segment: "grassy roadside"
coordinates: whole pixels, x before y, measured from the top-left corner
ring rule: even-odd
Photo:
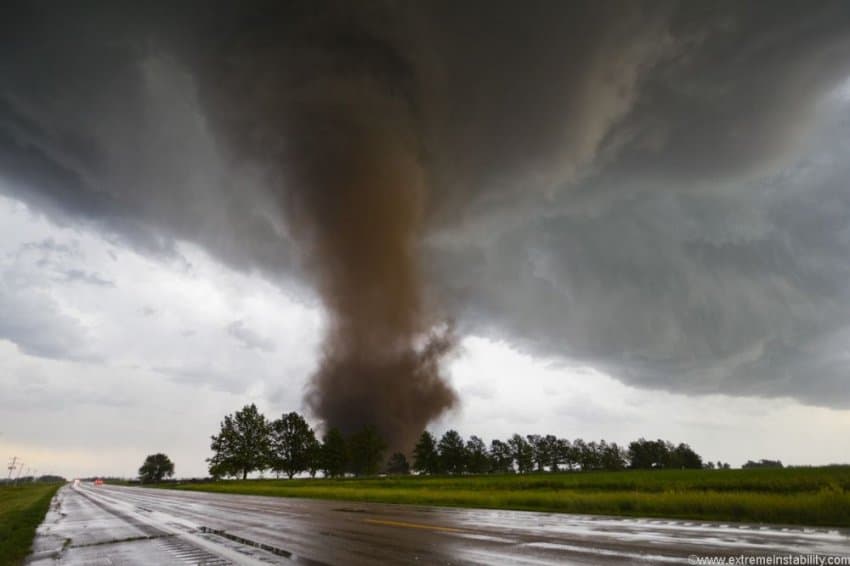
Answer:
[[[36,529],[43,519],[48,509],[51,500],[61,483],[39,484],[28,483],[20,486],[0,486],[0,565],[7,566],[22,564],[30,550]]]
[[[686,470],[603,472],[451,477],[403,477],[335,480],[314,479],[227,481],[161,486],[175,489],[287,497],[300,497],[341,500],[598,514],[824,526],[850,527],[850,466],[772,470]]]

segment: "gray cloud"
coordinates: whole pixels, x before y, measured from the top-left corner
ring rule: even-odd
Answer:
[[[11,410],[23,407],[33,410],[43,409],[53,411],[59,411],[71,405],[78,406],[118,408],[124,409],[138,405],[124,393],[113,391],[106,392],[94,390],[76,385],[69,385],[61,383],[50,383],[39,375],[18,370],[17,384],[9,384],[5,389],[4,395],[0,400],[0,408]]]
[[[13,342],[23,352],[31,355],[55,359],[88,360],[94,359],[88,352],[85,329],[78,320],[62,312],[51,298],[12,287],[6,282],[0,281],[0,311],[3,315],[0,319],[0,338]]]
[[[275,344],[271,340],[261,336],[246,326],[243,321],[238,320],[231,323],[227,326],[227,333],[241,343],[244,347],[265,352],[272,352],[276,350]]]
[[[223,371],[219,368],[209,364],[182,364],[178,365],[157,366],[150,369],[166,376],[176,383],[210,387],[214,390],[237,394],[243,393],[247,389],[247,384],[242,375],[236,371]]]
[[[75,246],[71,244],[56,242],[54,238],[47,238],[40,241],[34,242],[27,242],[21,246],[20,252],[24,252],[33,251],[40,252],[45,256],[57,255],[66,256],[72,256],[80,254]]]
[[[845,349],[848,259],[850,251],[847,142],[847,103],[832,94],[850,75],[850,9],[845,2],[807,3],[737,4],[648,3],[480,5],[447,3],[358,13],[349,36],[336,38],[370,63],[345,71],[368,82],[378,73],[388,85],[388,100],[409,105],[413,124],[405,124],[417,143],[430,189],[424,264],[433,298],[465,331],[497,335],[540,355],[570,358],[602,368],[630,384],[683,392],[792,397],[821,405],[850,407]],[[208,66],[210,58],[228,56],[226,35],[207,32],[254,20],[273,46],[272,55],[313,70],[292,86],[294,96],[309,96],[337,78],[310,60],[340,29],[330,26],[313,37],[287,25],[303,16],[282,10],[240,12],[234,5],[199,19],[190,3],[167,14],[134,7],[124,16],[109,3],[87,13],[67,7],[46,15],[22,5],[0,27],[0,162],[1,189],[60,222],[82,222],[97,227],[111,239],[152,255],[176,255],[175,240],[194,241],[237,269],[257,269],[281,282],[304,279],[281,209],[287,206],[267,186],[287,174],[283,165],[242,161],[222,147],[218,130],[227,109],[209,105],[218,89]],[[39,344],[36,332],[36,309],[3,332],[20,336],[32,351],[62,353],[64,338]],[[227,332],[249,348],[270,352],[275,346],[235,320]],[[264,76],[245,75],[245,104],[265,102]]]
[[[114,283],[104,278],[97,273],[89,272],[79,269],[68,269],[61,272],[64,277],[63,281],[71,283],[76,282],[103,287],[115,287]]]

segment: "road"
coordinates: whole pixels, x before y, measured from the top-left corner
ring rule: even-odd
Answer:
[[[727,524],[715,522],[615,518],[609,517],[491,510],[460,509],[232,495],[82,484],[78,487],[66,485],[58,493],[36,539],[30,566],[166,565],[173,564],[243,565],[280,564],[519,564],[536,565],[559,564],[688,563],[688,556],[726,556],[777,554],[790,555],[850,556],[850,530]]]

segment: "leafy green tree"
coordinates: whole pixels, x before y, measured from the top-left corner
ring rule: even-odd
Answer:
[[[661,440],[652,441],[641,438],[630,443],[628,449],[628,458],[630,462],[630,467],[634,469],[644,469],[663,468],[668,467],[669,461],[669,444]]]
[[[668,467],[678,469],[700,469],[704,466],[701,457],[686,444],[681,443],[669,452],[669,462]],[[781,463],[778,464],[781,468]]]
[[[525,439],[518,434],[514,434],[508,441],[508,445],[510,446],[513,459],[515,461],[517,469],[519,473],[530,473],[533,469],[533,463],[534,454],[533,449]]]
[[[554,466],[558,467],[562,465],[567,470],[572,470],[576,463],[574,455],[573,447],[569,440],[565,439],[557,439],[553,457]]]
[[[487,473],[490,466],[489,457],[486,445],[480,437],[474,435],[469,438],[466,445],[467,469],[470,473],[477,474]]]
[[[465,472],[467,456],[463,439],[457,431],[453,430],[448,430],[442,437],[439,442],[438,447],[441,464],[443,470],[450,474],[461,474]]]
[[[163,478],[173,476],[174,472],[174,465],[167,455],[160,453],[147,456],[143,464],[138,470],[139,478],[142,483],[160,482]]]
[[[532,448],[534,465],[538,471],[542,472],[549,463],[550,457],[548,450],[548,446],[545,441],[543,436],[535,434],[525,436],[530,447]]]
[[[437,443],[435,438],[429,431],[423,431],[414,449],[414,454],[413,469],[421,473],[431,475],[440,473],[440,464],[439,455],[437,451]]]
[[[582,470],[596,470],[601,469],[602,465],[601,460],[601,455],[602,451],[600,445],[596,441],[592,441],[585,444],[579,454]]]
[[[513,471],[513,454],[509,444],[497,439],[491,441],[489,458],[491,471],[495,473],[509,473]]]
[[[311,451],[315,442],[315,434],[301,415],[295,412],[291,412],[270,423],[270,467],[277,472],[284,472],[290,479],[295,475],[310,469]]]
[[[308,450],[308,465],[307,470],[311,477],[315,478],[317,471],[321,469],[322,453],[322,447],[320,442],[316,438],[314,433],[309,441]]]
[[[621,470],[625,468],[627,463],[625,452],[615,443],[606,443],[604,440],[599,443],[599,462],[602,469],[613,471]]]
[[[349,460],[348,449],[345,439],[341,432],[336,428],[332,428],[324,435],[321,447],[320,458],[321,469],[326,477],[339,477],[344,475]]]
[[[266,418],[258,411],[255,405],[251,404],[232,415],[226,415],[221,425],[220,433],[211,437],[211,449],[215,454],[208,460],[210,474],[215,477],[230,476],[240,476],[245,479],[250,472],[265,469],[269,458],[269,425]]]
[[[368,475],[376,475],[379,471],[383,456],[387,446],[384,440],[382,439],[374,426],[369,425],[365,427],[357,433],[352,434],[349,440],[349,452],[350,456],[349,465],[350,470],[355,476]]]
[[[395,452],[390,458],[387,464],[387,473],[391,475],[406,475],[410,474],[410,466],[405,455],[399,452]]]
[[[544,448],[543,451],[545,455],[545,463],[548,467],[550,471],[555,472],[559,471],[559,465],[560,461],[559,456],[559,441],[556,436],[549,434],[542,438],[541,442]]]
[[[674,469],[689,468],[698,469],[704,467],[701,457],[686,444],[682,443],[677,446],[663,440],[649,441],[642,438],[629,444],[628,453],[631,468],[639,469],[660,468],[667,468]]]

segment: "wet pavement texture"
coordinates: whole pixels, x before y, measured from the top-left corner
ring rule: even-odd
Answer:
[[[446,508],[248,496],[113,486],[67,485],[58,492],[34,542],[30,566],[149,565],[192,564],[216,565],[303,564],[571,564],[688,563],[691,556],[791,555],[850,556],[850,531],[843,529],[790,527],[673,520],[624,518],[511,511]]]

